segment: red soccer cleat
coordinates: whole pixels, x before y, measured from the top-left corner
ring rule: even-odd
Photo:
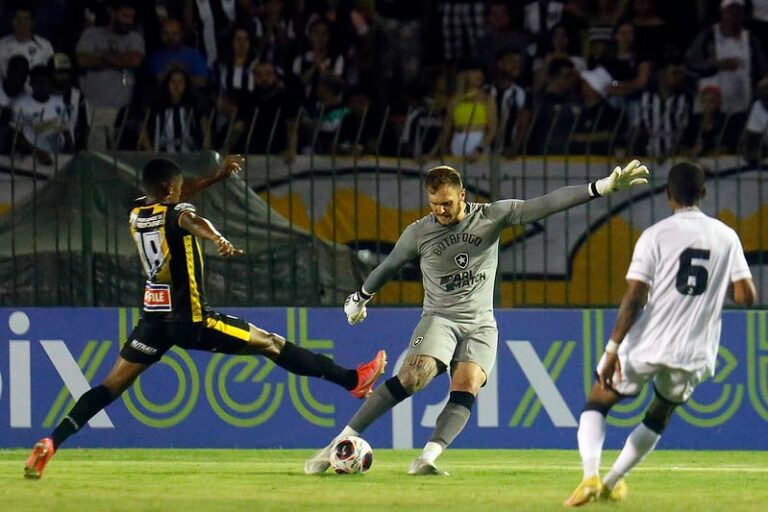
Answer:
[[[373,386],[377,379],[384,373],[387,362],[386,351],[380,350],[374,359],[367,363],[362,364],[357,367],[358,383],[356,387],[349,392],[355,397],[362,399],[367,397],[372,391]]]
[[[30,479],[40,479],[47,464],[55,452],[53,442],[51,438],[43,438],[35,444],[28,458],[24,471],[25,478]]]

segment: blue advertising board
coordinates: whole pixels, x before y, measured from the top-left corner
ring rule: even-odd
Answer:
[[[293,448],[322,446],[341,429],[361,403],[338,386],[318,379],[293,376],[261,357],[237,357],[173,349],[158,363],[145,372],[129,391],[98,415],[69,442],[68,446],[99,447],[170,447]],[[615,316],[615,310],[497,310],[500,335],[497,366],[479,396],[470,422],[453,446],[467,448],[575,448],[578,416],[593,379],[593,371]],[[26,447],[52,430],[80,395],[106,376],[138,315],[138,310],[121,308],[0,308],[0,447]],[[766,311],[726,311],[716,377],[698,386],[690,402],[679,408],[661,443],[663,448],[710,449],[768,449],[768,335]],[[397,373],[421,310],[372,308],[365,323],[350,327],[340,309],[253,308],[222,310],[244,318],[265,329],[282,334],[306,348],[326,354],[348,367],[370,359],[380,347],[387,350],[390,363],[384,378]],[[422,393],[401,404],[363,434],[374,447],[419,448],[428,438],[448,393],[448,377],[442,374]],[[654,391],[646,389],[636,398],[619,404],[610,417],[606,447],[619,448],[629,430],[641,420]]]

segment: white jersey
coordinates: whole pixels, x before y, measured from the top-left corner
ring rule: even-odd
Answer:
[[[721,331],[721,314],[729,283],[752,277],[736,232],[715,218],[709,217],[696,208],[689,208],[678,212],[645,230],[637,242],[626,278],[641,281],[651,286],[648,301],[641,315],[629,331],[620,349],[623,355],[638,361],[691,371],[705,371],[708,376],[714,374]]]
[[[31,39],[27,41],[18,41],[14,35],[10,35],[0,39],[0,71],[5,77],[8,62],[14,55],[22,55],[28,60],[30,69],[36,66],[47,65],[48,61],[54,54],[53,47],[49,41],[37,35],[33,35]]]

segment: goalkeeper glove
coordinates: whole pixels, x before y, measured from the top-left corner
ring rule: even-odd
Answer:
[[[374,295],[365,293],[362,289],[349,295],[345,300],[344,309],[349,324],[354,325],[363,321],[367,315],[366,305]]]
[[[607,195],[616,191],[621,190],[637,185],[648,183],[648,178],[649,172],[646,166],[641,164],[640,160],[633,160],[623,168],[617,166],[609,176],[590,183],[589,188],[589,193],[591,197],[598,197]]]

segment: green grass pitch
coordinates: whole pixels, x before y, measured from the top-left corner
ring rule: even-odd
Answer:
[[[0,450],[0,511],[78,511],[228,511],[249,512],[278,510],[283,511],[481,511],[485,510],[528,511],[564,510],[562,503],[579,481],[581,472],[576,450],[449,450],[440,458],[440,466],[452,474],[448,477],[413,477],[405,474],[410,461],[418,451],[375,450],[373,467],[367,475],[303,475],[303,460],[313,453],[309,450],[301,450],[63,449],[51,462],[42,481],[27,481],[21,476],[27,450]],[[598,503],[587,505],[587,510],[655,511],[768,511],[768,452],[660,451],[654,453],[628,477],[629,498],[621,504]],[[615,459],[616,451],[605,454],[604,467]]]

